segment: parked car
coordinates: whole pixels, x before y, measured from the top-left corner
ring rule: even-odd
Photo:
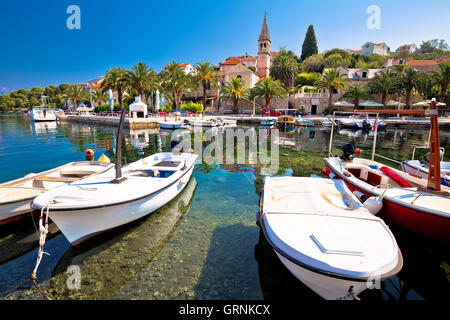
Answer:
[[[266,108],[262,110],[261,113],[264,116],[280,116],[283,114],[279,111],[274,110],[270,109],[266,109]]]

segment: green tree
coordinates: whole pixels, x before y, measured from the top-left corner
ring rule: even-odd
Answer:
[[[416,86],[417,91],[418,91],[423,98],[424,100],[433,98],[437,93],[437,89],[436,82],[433,76],[433,75],[426,73],[421,72],[418,74],[418,78]]]
[[[315,54],[311,56],[310,56],[304,60],[303,61],[301,65],[302,65],[302,69],[304,72],[308,72],[310,73],[315,72],[322,73],[322,72],[324,68],[324,64],[325,60],[321,54]]]
[[[77,108],[81,105],[80,104],[86,96],[86,92],[83,89],[82,85],[80,84],[75,84],[77,85],[72,85],[69,91],[68,95],[71,100],[76,104]]]
[[[327,88],[329,92],[329,97],[328,110],[332,110],[332,98],[335,90],[344,89],[346,85],[345,82],[344,75],[341,75],[339,70],[334,68],[330,68],[330,69],[325,70],[322,80],[320,82],[319,86],[323,88]]]
[[[113,92],[117,91],[119,105],[121,110],[123,109],[123,97],[124,91],[127,86],[128,72],[124,69],[120,67],[113,67],[106,72],[105,77],[103,81],[101,86],[104,93],[111,89]]]
[[[315,86],[319,84],[321,79],[322,79],[322,75],[319,73],[308,73],[304,72],[298,74],[295,79],[298,88],[300,88],[303,86]]]
[[[442,63],[438,65],[440,69],[440,72],[433,72],[433,77],[435,81],[440,87],[440,96],[439,101],[444,102],[450,78],[450,63]]]
[[[145,64],[147,63],[141,62],[136,63],[138,64],[133,64],[131,71],[127,72],[126,78],[129,86],[135,90],[140,97],[145,98],[145,93],[148,92],[153,82],[151,78],[155,76],[152,69]]]
[[[295,75],[298,74],[299,68],[297,61],[294,56],[285,51],[282,51],[279,56],[276,57],[271,65],[270,70],[270,74],[273,78],[281,81],[286,87],[290,86],[292,87],[295,85],[294,80]]]
[[[221,93],[221,95],[232,100],[233,102],[235,114],[239,112],[238,107],[239,100],[243,97],[246,97],[248,93],[249,92],[247,88],[245,88],[245,84],[242,82],[240,77],[235,77],[237,78],[233,78],[223,86]]]
[[[106,94],[100,90],[96,90],[93,95],[92,97],[95,104],[96,102],[97,106],[101,105],[107,102],[108,100],[108,98]]]
[[[349,67],[350,63],[350,58],[343,58],[340,54],[336,53],[336,54],[329,55],[329,56],[325,58],[324,63],[325,68],[333,68],[342,67],[346,68]]]
[[[301,61],[302,60],[303,61],[307,58],[313,55],[318,53],[318,48],[313,25],[309,25],[305,37],[302,47]]]
[[[406,104],[405,108],[410,110],[410,98],[413,90],[417,88],[419,79],[419,72],[415,69],[411,68],[407,68],[397,74],[398,75],[397,80],[398,78],[397,85],[397,91],[405,96],[405,104]]]
[[[161,71],[162,82],[162,86],[166,92],[170,93],[174,102],[175,102],[176,109],[180,109],[181,100],[183,92],[191,92],[196,89],[194,80],[192,76],[184,72],[176,62],[172,62],[166,66],[165,70]]]
[[[359,107],[359,103],[361,99],[367,99],[371,98],[371,96],[369,92],[369,89],[363,87],[359,84],[355,84],[347,90],[347,92],[342,96],[345,98],[350,98],[355,106],[356,109],[360,108]]]
[[[324,58],[326,58],[330,56],[331,55],[337,54],[341,56],[341,57],[345,59],[350,57],[350,55],[347,51],[342,49],[335,48],[330,50],[329,50],[325,53],[324,54]]]
[[[259,97],[264,98],[265,102],[265,107],[269,109],[271,100],[275,97],[281,98],[285,97],[287,93],[283,85],[279,80],[274,80],[271,76],[267,76],[269,77],[264,78],[258,82],[256,84],[250,91],[250,99],[252,100]]]
[[[197,85],[202,86],[203,92],[203,104],[204,108],[203,113],[206,109],[207,88],[208,86],[217,87],[219,79],[219,75],[214,69],[214,68],[210,62],[202,62],[197,63],[195,67],[195,78]]]
[[[396,73],[390,70],[387,70],[379,73],[369,81],[368,86],[370,93],[381,94],[381,102],[386,108],[386,98],[389,93],[395,93],[397,88],[397,80]]]

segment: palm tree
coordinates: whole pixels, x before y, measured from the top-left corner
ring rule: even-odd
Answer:
[[[328,110],[332,110],[332,99],[334,92],[334,90],[343,89],[346,87],[345,82],[344,75],[341,75],[339,70],[334,68],[330,68],[330,69],[325,70],[323,77],[319,84],[320,88],[327,88],[329,92],[329,97]]]
[[[76,104],[77,108],[79,107],[81,102],[85,97],[85,93],[81,84],[76,84],[78,85],[72,85],[69,90],[68,95],[69,99],[71,99]]]
[[[203,61],[196,64],[195,69],[195,73],[196,71],[195,77],[197,84],[202,86],[203,90],[203,104],[204,108],[202,114],[202,116],[206,109],[206,96],[207,86],[217,86],[219,78],[218,73],[214,69],[210,62],[203,62]]]
[[[299,65],[292,52],[293,51],[287,51],[283,48],[282,48],[279,56],[275,58],[270,68],[270,75],[275,79],[282,81],[287,88],[289,86],[294,87],[294,79],[295,75],[297,75],[299,70]]]
[[[113,67],[107,71],[104,81],[102,83],[102,91],[105,93],[110,89],[117,92],[118,96],[118,100],[121,111],[123,108],[123,97],[124,91],[127,85],[127,70],[120,67]]]
[[[413,90],[417,88],[419,79],[419,73],[416,69],[410,68],[406,68],[405,70],[397,74],[398,78],[397,86],[397,90],[401,93],[405,95],[405,105],[406,103],[405,109],[410,109],[410,98],[413,91]]]
[[[387,70],[377,74],[374,78],[372,78],[368,84],[369,89],[371,93],[381,94],[381,102],[386,109],[386,98],[389,93],[394,93],[397,87],[396,73],[390,70]]]
[[[128,72],[126,78],[128,85],[136,91],[138,95],[144,98],[145,92],[150,89],[154,79],[152,79],[155,75],[152,69],[142,62],[138,62],[137,64],[133,64],[132,70]]]
[[[162,82],[162,86],[166,92],[171,95],[176,105],[176,109],[180,109],[181,99],[183,92],[192,92],[195,88],[195,84],[192,76],[184,72],[176,62],[172,62],[161,72]]]
[[[102,90],[96,90],[93,95],[93,99],[96,104],[97,102],[97,105],[101,105],[102,102],[105,103],[107,102],[107,97]]]
[[[434,76],[428,73],[421,72],[418,77],[418,80],[416,86],[417,91],[418,91],[424,100],[430,99],[438,92],[437,83]]]
[[[225,97],[233,100],[233,102],[235,113],[239,113],[238,106],[239,100],[243,97],[244,97],[248,94],[248,90],[249,89],[245,88],[245,83],[243,82],[242,81],[240,77],[237,77],[233,78],[223,86],[221,93],[221,95]]]
[[[362,99],[367,99],[371,98],[370,94],[368,89],[360,86],[359,84],[356,84],[353,86],[349,89],[348,88],[347,92],[342,96],[346,98],[351,98],[353,103],[355,104],[355,108],[358,109],[359,107],[359,101]]]
[[[438,65],[440,69],[440,73],[436,72],[433,72],[433,75],[434,79],[440,86],[441,88],[440,97],[439,101],[444,102],[450,78],[450,63],[442,63]]]
[[[286,96],[286,91],[283,85],[279,80],[275,80],[270,76],[265,78],[256,83],[256,84],[250,91],[250,99],[252,100],[258,97],[261,97],[265,99],[265,108],[269,108],[272,98],[277,97],[282,98]]]

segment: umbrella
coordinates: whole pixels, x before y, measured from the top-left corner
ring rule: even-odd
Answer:
[[[367,101],[363,101],[358,105],[362,106],[367,107],[384,107],[384,105],[380,103],[374,101],[366,100]]]
[[[156,93],[156,111],[159,111],[160,107],[160,99],[159,90],[157,90]]]
[[[396,107],[401,106],[399,107],[403,107],[407,104],[397,101],[391,100],[387,102],[386,105],[387,106],[392,106]]]
[[[431,100],[423,100],[425,101],[418,102],[412,105],[415,106],[429,106],[431,102]],[[446,104],[441,102],[436,102],[436,106],[446,106]]]
[[[108,90],[109,102],[111,111],[113,111],[114,106],[113,105],[113,94],[111,89]]]
[[[352,107],[356,106],[352,103],[346,101],[340,100],[342,101],[337,101],[331,104],[334,106],[340,107],[338,106],[345,107]]]

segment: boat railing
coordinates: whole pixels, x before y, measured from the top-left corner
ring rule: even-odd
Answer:
[[[413,149],[412,161],[413,160],[415,160],[415,153],[416,149],[427,149],[431,148],[427,145],[423,146],[415,146]],[[441,160],[439,161],[443,161],[445,152],[445,148],[444,147],[440,147],[441,155],[440,153],[440,158]]]
[[[393,159],[392,159],[388,157],[383,156],[379,154],[375,153],[375,156],[379,157],[386,160],[393,162],[397,164],[401,164],[400,165],[402,164],[401,161],[400,161]]]

